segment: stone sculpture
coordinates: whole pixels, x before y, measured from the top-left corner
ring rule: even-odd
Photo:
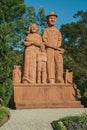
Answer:
[[[13,83],[21,83],[21,66],[14,65],[13,71],[13,75],[12,80],[13,78]]]
[[[66,75],[67,74],[63,72],[63,57],[64,49],[60,48],[61,46],[62,38],[61,33],[55,26],[57,16],[54,12],[50,12],[47,16],[48,27],[44,29],[42,37],[40,36],[38,32],[38,28],[36,24],[34,23],[29,25],[27,32],[27,34],[23,42],[24,47],[25,45],[24,56],[23,66],[22,75],[22,80],[21,78],[22,83],[28,83],[32,84],[37,83],[67,83],[72,82],[72,75],[70,81],[67,81],[66,78],[67,77],[69,77],[69,72],[66,77]]]
[[[69,72],[68,68],[65,73],[64,71],[64,80],[66,84],[68,83],[72,84],[73,83],[72,78],[73,80],[73,72]]]
[[[45,29],[43,33],[42,39],[47,49],[47,65],[48,81],[50,83],[64,83],[63,76],[63,61],[62,54],[64,53],[64,49],[62,49],[60,48],[62,40],[62,37],[60,31],[54,26],[56,22],[57,15],[53,12],[50,12],[47,16],[48,27],[46,28]]]
[[[20,66],[14,66],[13,72],[14,98],[15,107],[18,109],[31,108],[54,108],[61,107],[66,108],[71,107],[82,107],[81,102],[77,100],[79,95],[79,92],[76,86],[73,82],[72,79],[73,73],[66,70],[66,72],[63,72],[63,57],[64,49],[60,48],[61,47],[62,37],[60,32],[55,26],[55,24],[57,16],[54,12],[50,12],[47,16],[48,27],[44,29],[42,37],[40,36],[38,32],[38,28],[36,24],[30,24],[30,25],[27,31],[27,34],[23,42],[24,47],[25,45],[24,53],[23,68],[22,70]]]
[[[37,56],[37,75],[38,79],[37,77],[37,83],[46,83],[47,81],[47,72],[46,67],[47,69],[46,65],[47,61],[47,56],[46,52],[45,47],[43,44],[41,47],[41,50]]]
[[[40,48],[42,41],[41,37],[38,33],[38,28],[36,24],[31,24],[28,29],[27,33],[27,37],[26,35],[24,42],[23,40],[23,45],[25,46],[24,57],[24,65],[23,69],[24,67],[23,73],[23,77],[22,82],[25,83],[36,83],[36,57],[39,52],[40,52]]]

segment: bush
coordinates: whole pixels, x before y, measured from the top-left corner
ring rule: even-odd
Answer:
[[[9,112],[5,107],[1,107],[0,105],[0,121],[2,121],[5,117],[9,117]]]
[[[87,107],[87,97],[86,96],[82,96],[80,100],[81,102],[84,106],[85,107]]]
[[[0,94],[2,101],[3,102],[0,101],[3,106],[7,106],[9,102],[9,101],[11,98],[13,89],[12,82],[10,79],[6,79],[8,80],[6,81],[1,84],[0,85]]]
[[[84,106],[85,107],[87,107],[87,89],[85,89],[85,90],[82,97],[80,98],[81,102]]]
[[[52,125],[54,129],[55,130],[67,130],[62,121],[54,121],[53,120]]]
[[[87,130],[87,112],[82,113],[81,115],[75,116],[70,116],[62,118],[56,121],[54,121],[51,123],[53,128],[55,129],[53,130]]]

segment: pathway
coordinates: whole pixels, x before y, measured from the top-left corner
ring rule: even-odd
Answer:
[[[71,115],[75,115],[80,114],[85,111],[87,111],[87,109],[85,108],[57,108],[55,109],[27,109],[23,110],[25,109],[21,110],[10,110],[10,114],[11,114],[10,120],[1,127],[0,126],[0,130],[53,130],[51,125],[50,123],[54,120],[56,120],[65,116]]]

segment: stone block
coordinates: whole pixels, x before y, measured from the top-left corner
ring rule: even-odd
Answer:
[[[77,100],[76,94],[72,83],[71,85],[69,84],[43,84],[45,85],[41,84],[35,84],[37,85],[29,84],[14,84],[14,99],[15,105],[17,109],[32,108],[58,108],[62,107],[60,108],[77,107],[75,108],[83,107],[80,102],[80,101]]]

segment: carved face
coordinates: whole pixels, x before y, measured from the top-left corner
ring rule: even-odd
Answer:
[[[56,22],[56,16],[49,16],[48,19],[48,23],[50,26],[54,26]]]
[[[32,24],[30,27],[30,32],[32,33],[36,33],[38,30],[37,26],[35,25],[37,24]]]

